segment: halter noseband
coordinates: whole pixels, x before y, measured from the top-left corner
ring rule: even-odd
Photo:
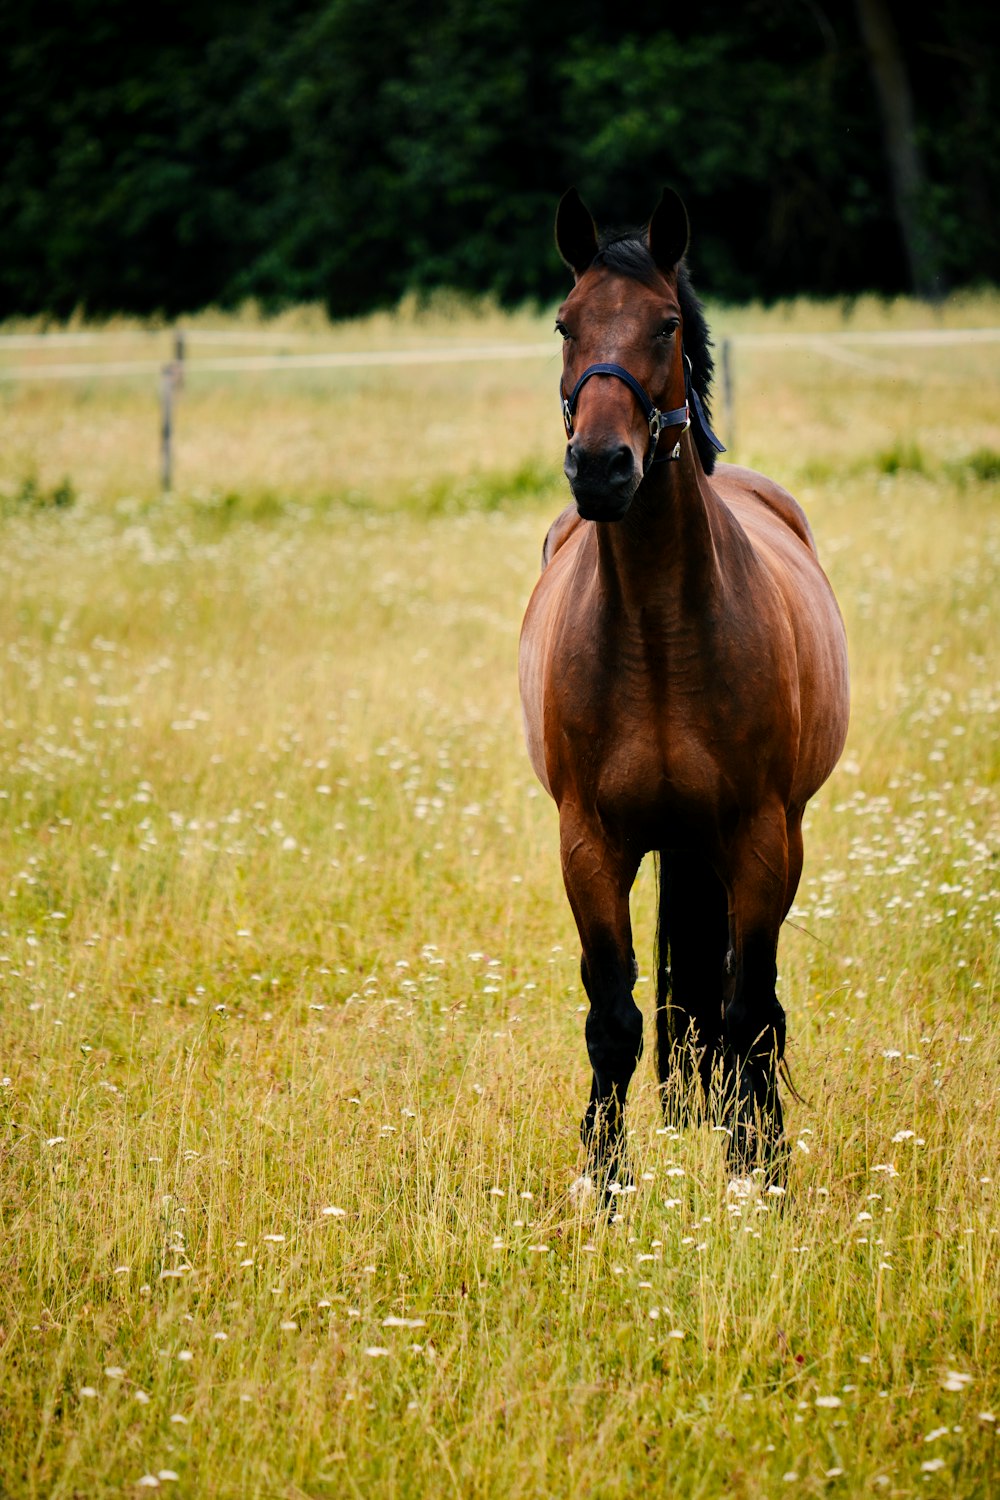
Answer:
[[[613,363],[596,363],[588,367],[579,378],[569,396],[565,395],[563,384],[560,380],[563,419],[568,439],[573,436],[573,421],[580,392],[585,383],[593,376],[604,375],[619,379],[629,387],[638,401],[648,424],[651,441],[651,447],[644,466],[679,459],[681,438],[692,422],[691,408],[694,407],[695,419],[718,452],[725,452],[724,447],[709,426],[698,394],[691,384],[691,361],[685,354],[685,406],[664,412],[657,408],[639,381],[625,368]],[[657,457],[656,450],[662,429],[682,424],[682,430],[670,452]]]

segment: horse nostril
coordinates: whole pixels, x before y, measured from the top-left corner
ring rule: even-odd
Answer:
[[[610,453],[607,460],[607,468],[608,480],[611,484],[620,485],[626,484],[633,478],[634,460],[632,451],[628,446],[622,445]]]
[[[626,445],[590,450],[575,440],[567,445],[563,471],[571,484],[582,483],[592,487],[610,487],[616,489],[626,487],[633,481],[635,464],[632,450]]]

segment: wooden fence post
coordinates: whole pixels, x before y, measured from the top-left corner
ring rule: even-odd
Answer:
[[[727,450],[732,453],[736,442],[734,403],[734,392],[731,359],[731,338],[724,337],[721,344],[721,353],[724,419],[723,423]]]
[[[174,359],[162,367],[161,374],[161,488],[164,495],[172,492],[173,472],[174,395],[184,387],[185,336],[183,330],[177,329],[174,338]]]

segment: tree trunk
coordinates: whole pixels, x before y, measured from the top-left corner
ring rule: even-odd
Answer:
[[[905,253],[911,287],[918,296],[931,297],[940,294],[933,237],[920,208],[925,182],[916,136],[913,102],[907,71],[887,0],[855,0],[859,23],[882,119],[885,150],[895,212]]]

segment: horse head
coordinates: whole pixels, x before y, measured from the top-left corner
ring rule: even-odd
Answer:
[[[574,287],[557,312],[556,327],[563,339],[562,400],[568,441],[564,469],[582,517],[597,521],[618,521],[625,515],[651,465],[680,455],[680,436],[689,423],[686,371],[683,350],[683,318],[678,286],[679,267],[688,242],[688,219],[682,200],[671,190],[665,190],[645,232],[599,239],[594,222],[574,188],[561,199],[556,218],[556,248],[574,275]]]

